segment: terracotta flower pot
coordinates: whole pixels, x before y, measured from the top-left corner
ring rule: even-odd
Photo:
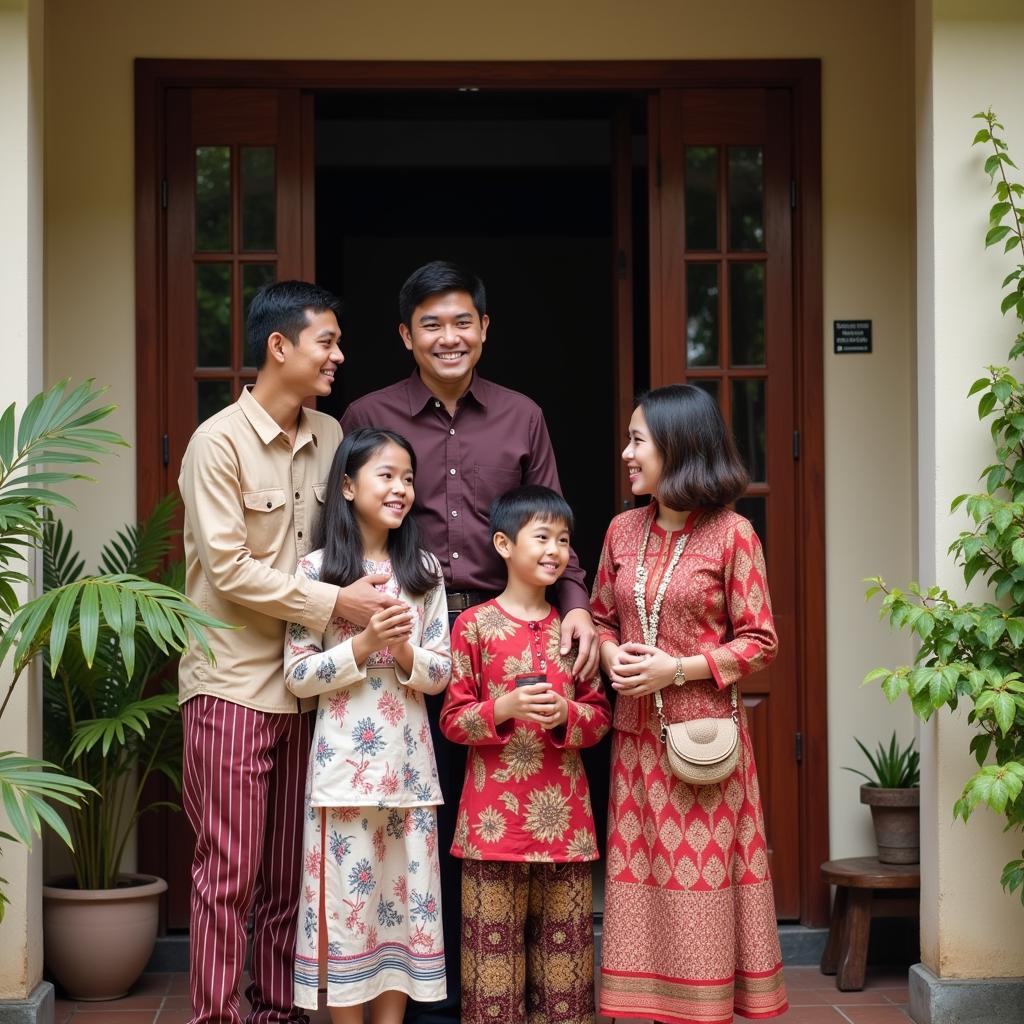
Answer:
[[[43,887],[44,952],[46,965],[71,999],[90,1001],[115,999],[124,995],[141,974],[153,950],[158,924],[159,897],[168,887],[163,879],[147,875],[122,875],[117,888],[102,890],[81,890],[73,887],[73,879],[60,879]]]
[[[861,802],[870,806],[876,837],[879,861],[883,863],[900,864],[919,863],[919,787],[891,789],[862,785],[860,789]]]

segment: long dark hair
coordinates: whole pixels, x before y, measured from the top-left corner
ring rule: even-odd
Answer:
[[[654,445],[663,458],[662,473],[656,495],[659,501],[676,510],[722,507],[731,503],[744,493],[749,481],[749,475],[739,455],[732,435],[725,424],[717,403],[706,391],[693,385],[672,384],[649,391],[638,400]]]
[[[414,474],[416,469],[416,454],[407,439],[395,432],[370,428],[358,428],[346,435],[335,454],[329,475],[325,508],[313,538],[313,548],[323,548],[321,581],[347,587],[363,577],[363,538],[351,504],[342,494],[344,476],[353,479],[370,458],[390,442],[404,449],[409,455]],[[394,575],[401,587],[413,596],[422,596],[436,585],[437,579],[421,551],[418,526],[414,514],[410,514],[388,535],[388,552]]]

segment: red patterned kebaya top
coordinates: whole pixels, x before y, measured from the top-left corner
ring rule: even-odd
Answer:
[[[713,681],[699,681],[661,690],[668,721],[679,721],[696,717],[721,717],[728,702],[726,688],[743,677],[766,666],[776,656],[777,644],[761,544],[749,521],[729,509],[692,512],[681,532],[687,537],[685,547],[669,583],[662,606],[656,646],[673,656],[705,655]],[[657,515],[657,504],[652,501],[648,506],[624,512],[614,518],[607,531],[592,594],[592,611],[600,642],[644,642],[634,594],[638,553],[647,524]],[[647,570],[647,608],[651,607],[680,531],[667,533],[652,521],[645,559]],[[618,730],[638,734],[650,714],[650,698],[618,696],[613,725]]]
[[[441,730],[448,739],[470,747],[451,854],[474,860],[559,862],[596,860],[598,853],[588,786],[579,750],[597,743],[610,727],[610,708],[598,677],[576,684],[571,674],[575,650],[564,656],[559,653],[561,620],[555,608],[542,620],[526,621],[513,617],[495,599],[461,613],[452,631],[452,676],[440,717]],[[536,723],[511,719],[495,726],[494,701],[514,688],[516,676],[544,672],[549,683],[568,703],[567,723],[547,732]]]

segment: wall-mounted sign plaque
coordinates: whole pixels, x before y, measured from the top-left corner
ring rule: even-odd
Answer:
[[[872,353],[872,320],[837,320],[833,322],[834,332],[834,354],[865,353]]]

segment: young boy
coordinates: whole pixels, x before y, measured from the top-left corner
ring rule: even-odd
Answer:
[[[492,504],[490,518],[493,545],[507,566],[507,585],[499,597],[461,613],[452,632],[453,675],[441,714],[441,730],[448,739],[470,747],[451,854],[462,858],[462,1024],[526,1024],[527,1014],[548,1024],[594,1024],[591,863],[598,855],[588,788],[579,750],[598,742],[610,725],[610,708],[597,675],[576,684],[571,674],[576,652],[560,653],[560,614],[546,602],[545,590],[557,581],[568,564],[573,513],[563,498],[548,488],[528,484],[504,493]]]

